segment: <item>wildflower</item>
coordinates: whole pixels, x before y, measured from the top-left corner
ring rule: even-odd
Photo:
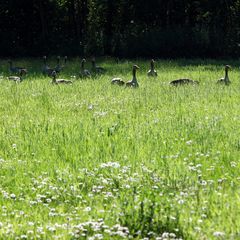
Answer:
[[[223,232],[217,231],[213,233],[213,236],[218,237],[224,237],[225,233]]]
[[[13,199],[16,199],[16,195],[12,193],[11,195],[10,193],[10,197]]]
[[[87,212],[91,211],[91,207],[87,207],[83,210]]]

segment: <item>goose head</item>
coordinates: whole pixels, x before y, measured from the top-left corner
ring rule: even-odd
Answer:
[[[137,71],[135,70],[139,69],[141,68],[137,65],[133,65],[133,70]]]
[[[52,71],[51,75],[52,77],[56,77],[57,74],[56,71]]]
[[[84,65],[86,61],[87,60],[83,58],[81,62],[81,67],[84,68]]]
[[[225,68],[226,72],[227,71],[232,68],[231,67],[230,65],[226,65]]]

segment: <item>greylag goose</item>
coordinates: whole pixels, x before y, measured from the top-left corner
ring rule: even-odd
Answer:
[[[126,83],[120,78],[114,78],[111,80],[111,84],[122,86]]]
[[[92,58],[92,71],[98,73],[104,73],[106,71],[105,68],[101,67],[102,66],[98,66],[97,67],[95,58]]]
[[[60,63],[60,56],[58,56],[57,59],[57,65],[54,70],[57,72],[55,73],[60,73],[66,65],[67,61],[67,56],[64,57],[64,63],[62,66]]]
[[[23,80],[22,76],[24,75],[21,71],[19,75],[21,76],[10,76],[9,75],[8,80],[18,82],[22,82]]]
[[[43,56],[44,65],[43,66],[42,73],[45,75],[49,75],[47,76],[51,77],[54,70],[54,68],[50,68],[47,64],[47,57],[45,56]]]
[[[56,79],[56,75],[57,75],[56,71],[53,71],[52,74],[52,84],[71,84],[74,83],[70,80],[62,79]]]
[[[91,76],[91,74],[89,70],[85,69],[85,65],[86,59],[82,59],[81,64],[80,77],[85,78],[90,78]]]
[[[21,82],[23,80],[22,77],[23,76],[10,76],[9,75],[8,80],[17,82]]]
[[[8,62],[10,66],[9,67],[10,72],[12,73],[24,75],[27,74],[27,69],[23,67],[14,67],[12,62],[10,59]]]
[[[133,77],[131,81],[126,82],[126,87],[131,87],[135,88],[139,87],[139,85],[136,77],[136,73],[137,69],[138,69],[140,68],[136,65],[133,65],[133,69],[132,74],[133,72]]]
[[[182,78],[184,79],[179,79],[171,81],[170,84],[174,86],[185,85],[186,85],[190,84],[195,85],[199,84],[199,81],[191,80],[192,79]]]
[[[152,59],[150,63],[150,69],[147,74],[149,77],[157,77],[157,75],[158,75],[156,70],[154,69],[154,65],[155,61]]]
[[[225,68],[225,74],[224,78],[219,79],[217,82],[217,84],[223,84],[228,85],[232,82],[229,80],[228,73],[229,69],[230,69],[232,68],[228,65],[226,65]]]

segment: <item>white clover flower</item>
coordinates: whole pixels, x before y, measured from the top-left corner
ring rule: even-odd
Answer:
[[[181,205],[184,204],[184,200],[182,199],[181,199],[177,202]]]
[[[213,236],[218,237],[224,237],[225,235],[225,233],[223,232],[217,231],[213,233]]]
[[[87,207],[83,210],[86,212],[87,212],[91,211],[91,207]]]
[[[120,166],[121,165],[117,162],[106,162],[108,163],[103,163],[99,166],[102,168],[109,168],[107,167],[112,168],[110,167],[115,168],[119,168]]]
[[[16,199],[16,195],[12,193],[11,195],[10,193],[10,198],[15,199]]]
[[[0,164],[2,164],[6,161],[4,159],[0,158]]]

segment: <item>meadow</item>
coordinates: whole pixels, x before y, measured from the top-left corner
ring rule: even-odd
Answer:
[[[41,75],[42,59],[16,59],[13,64],[27,66],[29,73],[22,83],[17,84],[6,79],[9,74],[7,60],[0,61],[0,239],[159,239],[240,239],[240,167],[240,72],[237,61],[195,60],[158,60],[155,65],[159,75],[156,79],[147,77],[146,73],[149,68],[149,62],[145,60],[128,61],[123,60],[117,65],[113,59],[99,59],[98,64],[106,68],[107,72],[91,79],[83,80],[71,77],[78,74],[80,67],[80,59],[70,59],[66,67],[60,76],[73,79],[73,85],[53,85],[50,78]],[[140,68],[137,73],[140,89],[129,89],[109,84],[113,77],[122,77],[126,80],[131,80],[131,69],[133,64],[138,64]],[[182,77],[188,77],[200,82],[199,86],[186,86],[176,87],[168,85],[170,81]],[[232,65],[229,77],[232,84],[228,86],[217,85],[215,81],[224,75],[224,64]],[[54,65],[56,60],[52,59],[49,65]],[[88,61],[86,68],[91,69]]]

